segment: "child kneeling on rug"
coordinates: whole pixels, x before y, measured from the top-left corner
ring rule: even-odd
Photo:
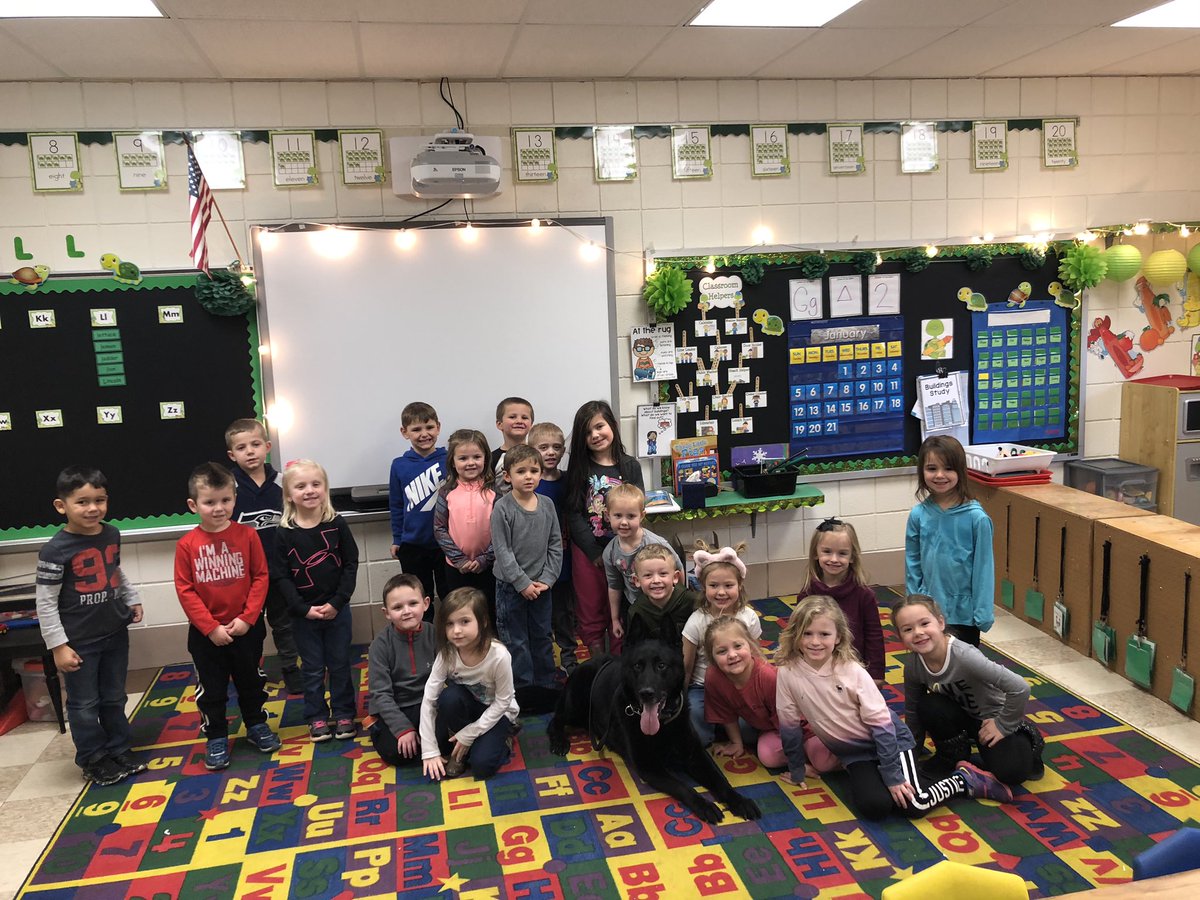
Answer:
[[[931,777],[940,777],[971,757],[973,741],[978,745],[983,767],[1008,786],[1042,778],[1044,768],[1041,757],[1045,742],[1036,726],[1024,716],[1030,689],[1023,677],[986,658],[977,647],[946,633],[946,623],[938,603],[929,596],[913,594],[895,603],[892,612],[893,625],[910,654],[904,665],[905,721],[920,747],[927,732],[935,743],[935,756],[921,765]]]
[[[727,742],[713,745],[718,756],[739,757],[749,750],[754,752],[765,767],[774,768],[788,765],[783,752],[776,709],[777,670],[764,659],[757,643],[751,636],[744,622],[729,616],[722,616],[709,625],[704,638],[705,651],[712,664],[708,670],[704,688],[704,712],[707,723],[724,726]]]
[[[954,797],[965,796],[1011,802],[1011,790],[993,776],[964,761],[950,775],[931,784],[922,780],[917,771],[912,734],[888,707],[869,673],[861,664],[853,648],[851,631],[838,603],[828,596],[809,596],[797,606],[781,635],[778,653],[777,704],[782,741],[790,770],[781,777],[786,781],[804,787],[806,778],[818,774],[808,763],[801,720],[806,719],[820,742],[841,760],[849,779],[850,805],[865,819],[878,820],[895,811],[909,818],[918,818]]]
[[[418,730],[425,685],[430,675],[437,650],[434,624],[425,622],[423,617],[431,602],[424,592],[421,580],[415,574],[405,573],[391,577],[382,590],[384,613],[391,626],[377,633],[368,651],[368,712],[375,719],[369,725],[369,734],[374,747],[384,761],[393,766],[420,760],[420,744]]]
[[[515,695],[511,659],[508,650],[495,637],[484,592],[474,587],[465,587],[452,590],[438,605],[435,622],[438,653],[425,687],[420,716],[420,733],[424,774],[432,780],[461,776],[469,765],[477,781],[491,776],[510,759],[519,709]]]

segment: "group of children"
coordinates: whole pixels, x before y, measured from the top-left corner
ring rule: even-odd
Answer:
[[[1009,801],[1012,786],[1041,775],[1042,736],[1023,713],[1030,692],[1024,680],[985,658],[976,645],[992,621],[991,523],[966,489],[965,453],[955,440],[931,437],[919,449],[918,496],[906,533],[906,597],[893,608],[893,624],[910,654],[904,668],[904,722],[885,703],[883,633],[854,528],[829,518],[813,532],[805,580],[772,665],[761,654],[761,625],[747,598],[741,548],[699,546],[694,555],[697,591],[689,589],[684,563],[668,542],[645,529],[640,468],[623,449],[612,409],[602,400],[582,405],[571,429],[571,467],[563,474],[564,434],[555,424],[536,423],[528,401],[508,397],[496,410],[504,444],[493,454],[481,432],[461,428],[440,449],[438,416],[428,404],[408,404],[401,427],[412,448],[391,465],[393,552],[403,568],[381,592],[388,626],[375,637],[368,654],[368,736],[382,759],[396,765],[420,759],[427,777],[490,776],[508,761],[519,722],[519,690],[556,690],[563,674],[553,659],[557,640],[563,670],[573,669],[577,635],[592,653],[620,653],[622,643],[662,638],[682,646],[692,725],[703,742],[725,757],[752,752],[792,783],[844,768],[852,803],[864,817],[919,815],[960,794]],[[356,688],[351,677],[351,599],[356,583],[359,551],[348,526],[331,505],[325,469],[311,460],[290,461],[281,477],[267,462],[270,444],[260,422],[242,418],[225,435],[233,467],[204,463],[188,479],[188,506],[200,523],[177,543],[175,579],[198,681],[196,696],[209,770],[229,766],[228,687],[233,682],[249,746],[268,754],[281,747],[267,720],[261,656],[269,622],[290,692],[302,694],[311,741],[356,737]],[[43,635],[67,684],[67,709],[80,767],[96,784],[111,784],[146,768],[134,758],[124,706],[129,624],[142,618],[138,595],[121,572],[119,532],[105,521],[108,485],[99,471],[74,466],[59,474],[55,506],[68,522],[38,555],[37,602]],[[935,743],[933,757],[917,763],[927,735]],[[969,762],[977,745],[983,769]]]

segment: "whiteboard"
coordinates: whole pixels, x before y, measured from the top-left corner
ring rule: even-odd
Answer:
[[[398,227],[290,227],[285,230],[254,229],[266,411],[276,464],[308,457],[326,466],[333,489],[387,483],[391,461],[409,448],[400,433],[402,408],[411,401],[426,401],[436,408],[441,425],[440,446],[456,428],[477,428],[497,447],[501,437],[495,426],[495,405],[506,396],[522,396],[533,403],[537,421],[553,421],[569,434],[575,410],[587,400],[601,398],[616,403],[614,276],[611,253],[587,247],[612,247],[610,218],[545,223],[536,230],[526,223],[476,223],[476,240],[467,243],[458,227],[408,228],[411,247],[400,247]]]

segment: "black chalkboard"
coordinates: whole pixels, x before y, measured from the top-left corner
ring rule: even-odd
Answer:
[[[699,397],[698,413],[679,412],[677,436],[694,437],[707,407],[718,422],[718,445],[722,468],[729,469],[731,447],[773,443],[796,445],[789,370],[790,280],[808,278],[802,267],[806,254],[767,253],[754,256],[657,258],[657,265],[676,265],[695,283],[691,303],[669,320],[676,325],[676,346],[695,346],[700,357],[707,362],[712,344],[730,343],[733,360],[720,363],[718,389],[699,386],[697,364],[681,363],[676,381],[659,383],[663,402],[691,392]],[[916,378],[940,370],[973,372],[975,360],[972,336],[973,316],[977,316],[959,296],[964,287],[988,300],[987,312],[1006,312],[1018,309],[1007,302],[1020,283],[1030,283],[1030,304],[1056,309],[1049,287],[1058,280],[1058,261],[1052,248],[1039,266],[1021,248],[995,249],[990,264],[971,270],[965,255],[935,260],[919,271],[911,271],[904,259],[886,259],[875,268],[877,274],[897,273],[900,277],[903,335],[900,358],[902,365],[901,424],[872,449],[815,459],[799,470],[804,474],[882,470],[913,464],[920,441],[920,422],[909,414],[916,400]],[[1058,309],[1066,324],[1058,348],[1064,357],[1064,414],[1059,429],[1042,429],[1040,436],[1020,442],[1064,453],[1078,452],[1080,310]],[[701,310],[700,280],[729,275],[741,276],[743,305],[738,311],[724,306]],[[952,359],[941,361],[922,359],[923,320],[952,318],[954,335]],[[738,365],[739,346],[744,342],[762,342],[764,355],[741,362],[749,371],[750,383],[735,387],[732,411],[715,412],[713,396],[728,389],[727,368]],[[829,254],[833,261],[825,274],[822,320],[811,324],[832,327],[862,320],[830,318],[830,276],[856,275],[852,254]],[[727,318],[746,317],[752,334],[727,336]],[[717,320],[717,337],[696,337],[696,321],[705,318]],[[753,418],[753,434],[733,434],[732,419],[744,416]],[[767,391],[767,406],[752,409],[747,395],[756,390]],[[763,263],[761,281],[752,284],[742,272],[748,261],[750,270]],[[862,275],[863,313],[867,314],[867,277]],[[971,377],[970,404],[976,408],[976,380]]]
[[[203,461],[226,461],[224,429],[234,418],[261,415],[257,325],[253,316],[220,317],[207,313],[194,298],[195,272],[147,275],[139,285],[121,285],[110,276],[50,278],[33,290],[22,284],[0,284],[0,415],[0,493],[0,541],[51,535],[63,523],[52,507],[56,474],[69,464],[96,465],[109,479],[109,520],[124,530],[191,523],[186,507],[186,482],[190,470]],[[120,423],[100,424],[102,407],[120,407]],[[163,404],[182,403],[182,418],[164,418]],[[45,428],[48,413],[59,412],[61,426]]]

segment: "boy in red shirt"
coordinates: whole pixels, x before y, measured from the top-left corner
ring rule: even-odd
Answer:
[[[194,470],[189,480],[188,509],[200,516],[200,524],[176,543],[175,576],[177,595],[189,621],[188,648],[194,662],[199,684],[195,694],[206,742],[205,767],[210,770],[225,769],[230,763],[226,702],[229,680],[234,682],[248,741],[261,752],[272,753],[282,745],[266,722],[264,680],[259,667],[266,632],[262,611],[269,584],[268,568],[262,545],[254,529],[231,520],[235,497],[235,480],[227,468],[208,462]]]

